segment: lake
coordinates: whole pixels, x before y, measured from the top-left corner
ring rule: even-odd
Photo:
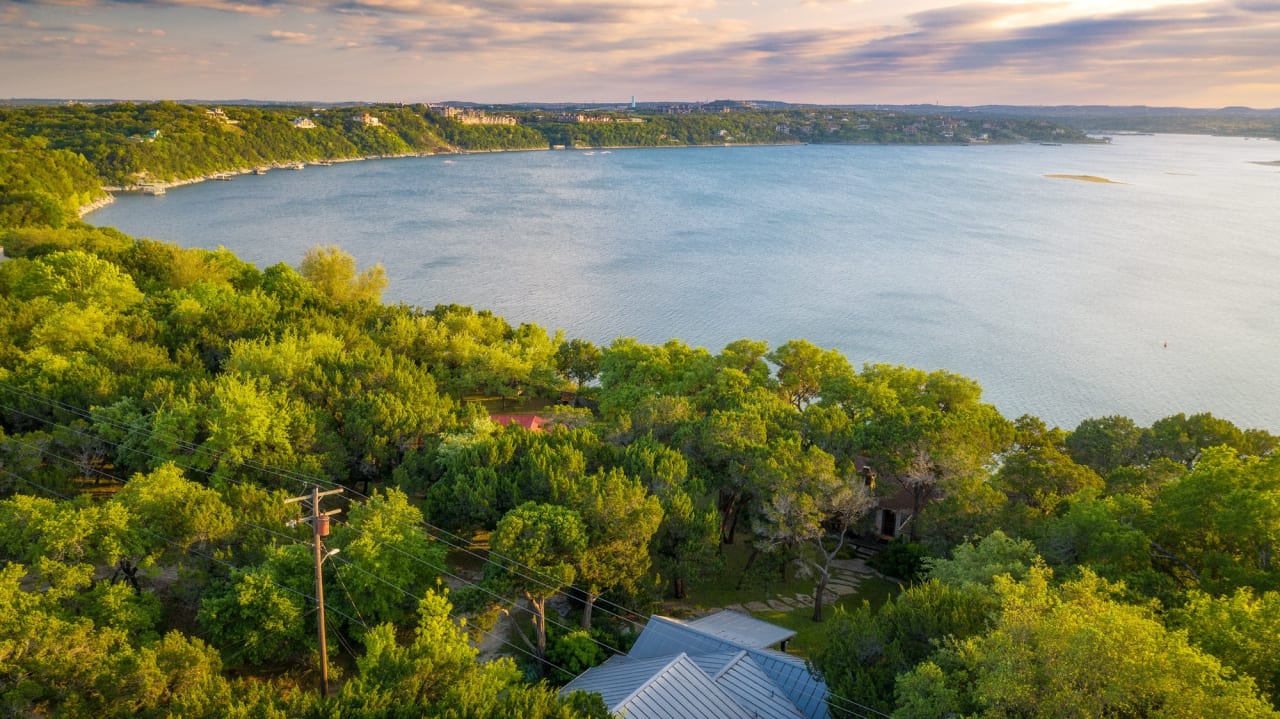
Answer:
[[[1069,429],[1084,418],[1123,413],[1143,425],[1173,413],[1211,411],[1242,426],[1280,431],[1280,168],[1256,163],[1280,160],[1280,144],[1260,139],[1168,136],[1117,136],[1110,145],[924,147],[827,145],[501,153],[343,163],[176,188],[163,197],[126,196],[87,217],[90,222],[187,246],[228,248],[260,267],[297,262],[309,246],[337,243],[366,266],[383,263],[390,282],[383,300],[425,306],[454,302],[493,310],[513,323],[532,322],[601,344],[623,335],[658,344],[672,337],[715,351],[744,336],[776,345],[795,337],[840,350],[855,364],[881,362],[950,370],[979,380],[985,397],[1011,418],[1027,412]],[[1102,176],[1120,185],[1050,178],[1048,174]]]

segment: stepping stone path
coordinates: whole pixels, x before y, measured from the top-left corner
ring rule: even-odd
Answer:
[[[875,570],[869,567],[866,562],[875,552],[867,547],[854,546],[855,557],[850,559],[837,559],[832,562],[831,576],[826,589],[825,602],[833,602],[846,595],[857,592],[861,581],[867,578],[881,575]],[[725,608],[750,614],[767,611],[789,611],[801,608],[810,608],[814,605],[812,596],[800,593],[793,597],[781,596],[762,601],[755,601],[732,605]]]

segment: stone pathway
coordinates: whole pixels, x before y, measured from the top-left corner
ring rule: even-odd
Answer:
[[[875,553],[871,550],[860,546],[854,546],[855,557],[851,559],[839,559],[832,561],[831,578],[826,589],[825,603],[831,603],[846,595],[856,592],[863,579],[881,575],[865,563]],[[813,596],[802,593],[798,593],[793,596],[778,596],[767,600],[747,602],[742,604],[731,605],[724,608],[747,613],[771,611],[790,611],[801,608],[813,608]]]

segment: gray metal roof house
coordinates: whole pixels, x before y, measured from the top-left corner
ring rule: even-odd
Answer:
[[[688,622],[653,615],[627,656],[616,656],[575,678],[560,691],[599,692],[613,715],[634,719],[829,719],[826,686],[799,658],[766,647],[791,638],[794,632],[729,610]]]

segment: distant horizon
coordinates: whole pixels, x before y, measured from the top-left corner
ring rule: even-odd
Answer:
[[[622,103],[625,98],[785,97],[790,103],[819,105],[1070,106],[1136,106],[1185,108],[1276,107],[1280,99],[1280,8],[1274,0],[1062,0],[1058,2],[1001,2],[990,0],[339,0],[25,0],[0,4],[0,97],[35,98],[300,97],[299,103],[335,103],[354,96],[409,103],[431,98],[467,97],[479,105],[518,104],[530,97],[566,97],[564,104]]]
[[[631,106],[632,100],[529,100],[506,102],[485,102],[455,98],[443,100],[377,100],[355,99],[342,100],[238,98],[112,97],[49,97],[14,97],[0,98],[0,104],[41,103],[149,103],[168,102],[197,105],[243,105],[332,106],[413,105],[417,104],[430,105],[523,106],[536,107],[563,106]],[[1029,104],[1007,103],[965,103],[813,102],[797,102],[773,99],[720,97],[722,98],[693,100],[683,99],[635,100],[636,107],[675,105],[702,105],[726,102],[798,107],[829,107],[886,108],[927,107],[975,109],[1007,107],[1050,110],[1059,108],[1197,111],[1208,112],[1246,111],[1253,112],[1280,112],[1280,106],[1258,107],[1242,105],[1208,106],[1080,103],[1043,103]]]

